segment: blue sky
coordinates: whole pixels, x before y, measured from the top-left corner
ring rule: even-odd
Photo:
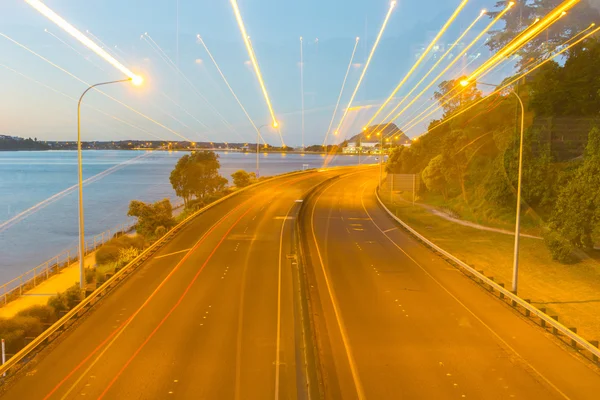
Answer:
[[[140,89],[126,84],[106,87],[107,93],[189,139],[237,142],[255,141],[255,133],[202,47],[196,41],[196,34],[201,35],[255,123],[260,126],[270,121],[269,113],[252,69],[247,63],[248,58],[229,0],[126,0],[83,1],[79,0],[45,0],[47,5],[83,32],[88,30],[109,47],[129,68],[144,75],[147,83]],[[303,0],[238,0],[239,5],[261,67],[286,145],[301,145],[300,36],[304,36],[304,53],[306,144],[321,144],[327,130],[356,38],[360,35],[361,41],[338,114],[339,118],[351,95],[389,6],[388,0]],[[0,134],[36,137],[43,140],[72,140],[76,133],[76,103],[67,97],[76,98],[86,89],[85,85],[0,36]],[[457,0],[401,0],[395,10],[358,95],[355,105],[381,104],[413,64],[422,48],[426,46],[461,1]],[[22,0],[4,0],[0,8],[0,31],[87,82],[93,83],[122,78],[119,72],[51,23]],[[176,135],[97,93],[89,93],[85,103],[132,124],[127,125],[89,108],[83,110],[83,136],[92,140],[149,139],[178,140]],[[495,1],[471,0],[441,41],[441,45],[453,42],[483,8],[492,9]],[[358,132],[378,107],[366,107],[350,113],[341,133],[349,137]],[[174,72],[139,35],[148,33],[181,70],[194,87]],[[400,93],[406,94],[435,61],[432,55],[416,72]],[[469,69],[489,55],[481,40],[470,53],[481,52],[481,56]],[[511,71],[508,65],[485,79],[499,81]],[[483,18],[465,41],[469,42],[490,20]],[[271,144],[279,144],[277,133],[266,130],[265,136]],[[425,122],[407,133],[416,136],[426,126]],[[66,42],[72,49],[44,31],[45,28]],[[5,67],[15,70],[40,83],[35,83]],[[458,70],[451,70],[445,78],[452,78]],[[195,91],[200,92],[212,105],[207,104]],[[47,85],[64,94],[59,94],[41,85]],[[428,94],[422,101],[431,101]]]

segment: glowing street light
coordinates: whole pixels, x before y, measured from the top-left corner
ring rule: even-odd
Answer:
[[[250,58],[251,63],[253,67],[258,80],[273,121],[273,125],[276,129],[278,127],[278,123],[276,119],[269,95],[268,94],[256,56],[253,50],[249,35],[247,33],[239,7],[236,0],[230,0],[237,22]]]
[[[38,0],[24,0],[27,3],[62,29],[116,68],[131,79],[133,84],[137,86],[141,85],[143,82],[143,78],[135,74],[86,36],[80,31],[57,14],[40,1]]]

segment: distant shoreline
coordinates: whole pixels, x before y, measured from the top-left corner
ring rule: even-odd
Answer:
[[[209,148],[187,149],[158,149],[136,148],[131,149],[83,149],[83,151],[150,151],[173,152],[188,152],[200,150],[219,152],[227,152],[249,154],[256,154],[256,151],[248,151],[236,149],[219,149],[221,148],[213,149]],[[297,151],[265,150],[261,150],[260,154],[298,154],[321,155],[328,155],[331,153],[325,152]],[[0,149],[0,152],[16,152],[29,151],[40,152],[63,151],[78,151],[75,149]],[[331,155],[348,156],[358,156],[358,153],[334,153]],[[378,156],[378,153],[359,153],[363,156]]]

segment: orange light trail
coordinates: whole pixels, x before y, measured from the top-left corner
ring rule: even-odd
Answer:
[[[485,14],[485,9],[479,15],[467,28],[455,42],[442,56],[423,77],[411,90],[386,116],[383,120],[384,122],[390,118],[397,110],[412,94],[426,79],[439,65],[443,61],[444,61],[453,49],[469,32],[475,25]],[[443,71],[446,71],[450,67],[460,60],[460,57],[467,52],[465,51],[456,57],[455,57],[453,61],[448,68]],[[476,42],[472,42],[472,43],[466,50],[468,51],[472,46]],[[412,104],[420,97],[418,94],[417,99],[413,99]],[[367,125],[370,125],[374,118],[373,117]]]
[[[268,108],[272,119],[273,128],[277,128],[279,125],[274,113],[271,101],[268,94],[257,59],[249,40],[249,36],[246,30],[240,10],[236,0],[230,0],[236,19],[252,64]]]
[[[69,48],[77,54],[93,65],[97,68],[104,72],[106,72],[103,68],[99,66],[91,60],[87,58],[81,53],[72,46],[47,29],[43,30],[50,35]]]
[[[238,104],[253,127],[264,144],[266,144],[265,140],[260,133],[258,128],[243,105],[235,92],[228,81],[206,44],[199,34],[197,38],[202,45],[209,56],[213,63],[226,85]]]
[[[458,16],[468,2],[470,0],[463,0],[455,10],[451,17],[446,22],[431,42],[401,81],[396,87],[390,95],[373,116],[367,123],[365,129],[373,123],[373,122],[396,95],[404,85],[406,82],[418,67],[424,60],[439,40]]]
[[[578,3],[581,0],[567,0],[558,6],[545,17],[541,20],[534,24],[527,30],[512,41],[476,70],[468,77],[467,81],[474,81],[484,72],[532,39],[555,22],[568,10]]]
[[[476,38],[471,41],[469,45],[464,48],[448,65],[448,66],[443,70],[418,94],[397,114],[388,122],[384,129],[396,120],[432,87],[445,73],[461,59],[464,54],[468,52],[481,38],[484,35],[511,9],[514,3],[510,2],[504,10],[497,15],[478,35]]]
[[[139,85],[143,82],[143,78],[135,74],[109,54],[99,46],[77,29],[45,5],[40,0],[24,0],[31,6],[62,29],[105,60],[132,80],[135,85]]]
[[[530,74],[542,66],[551,61],[558,56],[567,51],[574,46],[580,43],[589,37],[600,31],[600,27],[598,27],[581,38],[553,55],[549,58],[539,63],[531,69],[519,75],[508,82],[499,88],[485,96],[481,99],[464,109],[448,118],[431,129],[431,130],[435,129],[444,124],[452,120],[462,114],[471,109],[482,102],[486,99],[491,96],[499,93],[519,80],[524,77]],[[426,134],[426,132],[418,136]]]
[[[343,82],[332,117],[323,142],[323,146],[325,146],[333,124],[336,115],[338,110],[348,77],[352,66],[359,42],[360,38],[358,36],[356,39],[354,48],[351,57]]]
[[[231,132],[237,135],[240,140],[245,141],[242,137],[229,122],[212,104],[177,66],[172,60],[152,38],[146,31],[142,37],[146,42],[176,74],[181,76],[187,84],[189,88],[205,102],[210,110],[218,117],[226,128]]]
[[[406,128],[402,128],[407,130],[411,129],[418,124],[430,116],[441,108],[449,102],[461,94],[466,88],[461,86],[457,86],[447,93],[446,93],[444,97],[448,96],[452,93],[459,89],[459,91],[439,105],[433,110],[423,116],[425,113],[435,107],[437,103],[435,102],[431,104],[428,108],[421,113],[405,124]],[[579,33],[561,44],[557,48],[564,46],[571,42],[596,25],[594,22],[589,27]],[[480,78],[484,77],[497,67],[501,63],[498,63],[483,73]],[[558,53],[553,55],[549,53],[551,59],[555,57]],[[534,23],[540,22],[537,19]]]
[[[341,128],[346,117],[347,117],[349,110],[352,106],[353,102],[369,67],[376,50],[388,24],[390,18],[395,7],[397,3],[396,1],[392,1],[384,21],[374,44],[369,55],[358,82],[356,86],[349,102],[342,117],[339,122],[334,132],[334,135],[338,135],[339,131]]]
[[[0,66],[30,81],[39,85],[64,97],[75,102],[79,100],[63,92],[20,72],[1,63]],[[108,113],[89,104],[85,103],[84,102],[83,106],[94,110],[108,117],[124,124],[130,127],[145,133],[158,139],[163,141],[167,140],[154,134],[127,121],[115,116]]]
[[[95,90],[112,100],[118,103],[133,112],[153,123],[183,139],[187,141],[192,142],[191,140],[182,135],[177,132],[146,115],[134,109],[128,105],[107,94],[101,90],[95,88]],[[6,35],[0,32],[0,35],[13,43],[34,55],[80,82],[88,86],[91,86],[91,84],[81,79],[65,69],[56,64],[20,43]]]

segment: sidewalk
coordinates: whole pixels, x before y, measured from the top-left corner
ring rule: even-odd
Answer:
[[[34,305],[43,305],[47,304],[48,299],[58,293],[66,291],[70,287],[79,282],[79,262],[74,262],[59,273],[51,277],[34,288],[26,292],[20,297],[10,302],[6,305],[0,308],[0,318],[7,319],[13,317],[18,313],[23,310]],[[95,251],[87,255],[84,259],[85,267],[92,267],[95,263]]]

